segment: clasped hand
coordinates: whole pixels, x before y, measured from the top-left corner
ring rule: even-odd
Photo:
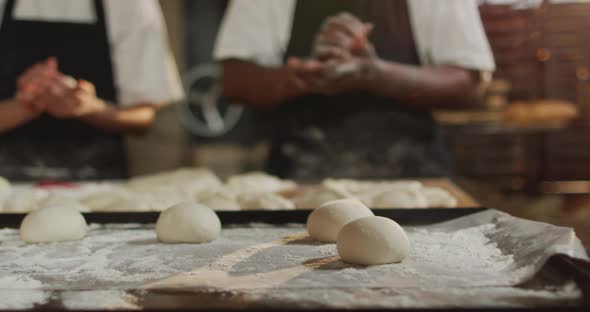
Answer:
[[[311,59],[290,58],[287,62],[287,68],[292,71],[297,86],[309,93],[316,93],[329,95],[347,92],[364,90],[370,82],[371,71],[377,58],[375,50],[368,37],[374,27],[370,24],[364,23],[357,18],[347,13],[343,13],[327,18],[316,35]]]
[[[15,98],[16,102],[24,107],[31,117],[35,117],[45,112],[57,118],[79,118],[98,113],[107,108],[107,104],[97,97],[94,85],[88,81],[82,80],[77,80],[65,75],[58,70],[57,60],[54,58],[50,58],[45,61],[35,64],[23,73],[17,80],[17,90]]]

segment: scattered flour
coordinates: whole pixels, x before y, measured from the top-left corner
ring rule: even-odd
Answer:
[[[74,309],[137,308],[133,297],[126,295],[125,290],[142,289],[231,291],[278,302],[290,302],[303,306],[405,307],[449,303],[445,294],[460,301],[463,296],[478,298],[495,289],[501,290],[496,298],[499,305],[502,296],[545,297],[549,299],[564,298],[580,295],[573,290],[561,293],[549,292],[520,293],[511,286],[528,279],[532,272],[527,266],[518,264],[506,249],[501,250],[493,240],[493,235],[497,229],[494,224],[485,224],[450,232],[440,231],[427,227],[407,227],[407,233],[413,247],[409,258],[400,264],[366,267],[352,266],[338,259],[335,244],[321,244],[308,238],[302,225],[293,225],[278,227],[256,224],[225,228],[220,238],[214,242],[199,245],[183,244],[168,245],[157,242],[153,225],[126,224],[122,225],[92,225],[86,237],[82,241],[35,245],[26,245],[19,240],[18,231],[13,229],[0,230],[0,302],[10,309],[28,308],[48,300],[48,293],[41,290],[62,290],[64,306]],[[422,300],[425,293],[433,296],[429,301]],[[518,303],[508,300],[505,304],[514,305]]]
[[[0,310],[16,310],[31,309],[38,305],[45,304],[50,298],[50,293],[42,290],[32,289],[25,290],[13,289],[0,289]]]
[[[43,284],[39,281],[26,276],[20,275],[8,275],[6,276],[0,277],[0,289],[33,289],[42,288]]]
[[[137,310],[141,309],[137,304],[137,298],[122,291],[98,290],[100,291],[87,291],[67,292],[61,293],[61,300],[64,307],[71,310],[113,310],[117,309],[132,310]]]

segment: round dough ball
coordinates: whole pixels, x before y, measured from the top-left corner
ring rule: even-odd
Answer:
[[[46,190],[35,188],[13,188],[10,196],[5,203],[3,211],[7,213],[27,213],[38,209],[41,207],[41,203],[50,195]]]
[[[81,200],[82,204],[86,205],[92,212],[122,212],[145,211],[150,211],[150,206],[147,200],[141,200],[141,197],[128,191],[121,189],[112,189],[99,192],[86,197]]]
[[[293,202],[279,195],[272,193],[268,193],[255,192],[251,193],[243,193],[238,195],[237,199],[240,206],[242,210],[294,210],[295,206]]]
[[[88,212],[91,210],[87,206],[83,204],[79,201],[72,197],[70,197],[60,194],[50,194],[48,197],[41,201],[40,206],[42,207],[65,206],[73,208],[81,212]]]
[[[12,187],[9,181],[2,177],[0,177],[0,211],[2,211],[5,202],[7,201],[10,196],[12,192]]]
[[[371,198],[367,200],[367,204],[372,208],[377,209],[387,209],[400,208],[417,209],[428,208],[428,202],[420,190],[391,188],[382,191],[376,194]]]
[[[43,243],[58,242],[80,240],[85,236],[87,229],[87,225],[85,219],[76,206],[59,205],[44,207],[29,213],[23,220],[20,227],[20,236],[23,241],[30,243]]]
[[[226,185],[228,189],[237,194],[244,193],[287,193],[292,191],[298,186],[295,182],[287,180],[281,180],[281,179],[263,172],[252,172],[233,176],[229,178]]]
[[[392,220],[387,218],[372,216],[358,219],[347,224],[343,227],[338,236],[337,243],[337,250],[339,255],[345,262],[362,265],[374,265],[396,263],[403,261],[408,255],[410,251],[410,245],[407,236],[402,227]]]
[[[458,206],[458,202],[456,198],[447,191],[441,188],[435,187],[426,187],[421,190],[428,204],[428,207],[441,208],[455,208]]]
[[[236,199],[228,196],[222,195],[216,196],[211,196],[199,201],[200,203],[212,208],[215,211],[240,211],[240,206]]]
[[[422,188],[422,183],[418,181],[413,181],[409,180],[405,181],[362,181],[346,179],[327,179],[323,181],[322,185],[331,189],[339,190],[356,196],[384,189],[418,190]]]
[[[218,188],[204,191],[199,193],[196,197],[197,202],[211,208],[215,211],[240,211],[240,206],[237,200],[236,195],[224,188]]]
[[[221,223],[215,212],[206,206],[193,203],[182,203],[173,206],[162,212],[159,217],[156,224],[156,232],[159,241],[165,243],[204,243],[212,241],[219,237],[221,230]]]
[[[307,221],[307,229],[310,236],[315,239],[324,242],[336,242],[338,234],[342,227],[348,223],[359,218],[375,215],[370,209],[357,200],[353,199],[343,199],[328,202],[324,204],[310,214]]]
[[[81,203],[88,207],[92,211],[104,211],[104,208],[110,206],[119,198],[123,196],[122,194],[117,191],[106,191],[100,192],[86,196],[81,199]]]
[[[0,177],[0,192],[9,191],[11,190],[11,183],[5,178],[1,176]]]
[[[353,196],[344,192],[326,187],[322,186],[318,188],[311,188],[308,190],[296,195],[293,199],[293,201],[297,209],[315,209],[319,208],[323,204],[332,201],[342,199],[352,199]]]

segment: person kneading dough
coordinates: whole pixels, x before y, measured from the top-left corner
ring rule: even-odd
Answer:
[[[85,236],[87,229],[87,225],[83,216],[80,212],[77,207],[65,205],[54,205],[52,206],[46,206],[38,210],[29,213],[23,220],[20,227],[20,236],[22,240],[28,243],[46,243],[70,241],[80,240]]]
[[[168,43],[164,20],[159,3],[155,0],[64,0],[54,1],[32,0],[0,0],[0,104],[0,174],[13,181],[44,181],[120,180],[129,177],[128,160],[124,141],[127,136],[146,132],[154,124],[158,110],[165,105],[181,100],[184,96],[179,74],[175,67]]]
[[[156,224],[156,232],[158,240],[163,243],[205,243],[210,242],[218,238],[221,232],[221,223],[218,217],[214,211],[206,206],[193,203],[182,203],[173,206],[162,212],[159,217]]]

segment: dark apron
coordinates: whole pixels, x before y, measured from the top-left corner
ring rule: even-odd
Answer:
[[[440,132],[432,117],[430,112],[416,110],[390,99],[375,96],[365,93],[351,93],[334,96],[315,95],[298,98],[279,109],[269,163],[269,171],[280,176],[309,181],[330,177],[340,178],[379,179],[445,176],[449,174],[449,167]],[[326,17],[345,11],[352,13],[363,21],[370,21],[376,25],[370,38],[381,58],[394,62],[418,65],[419,60],[414,41],[406,0],[297,0],[291,38],[285,57],[309,57],[315,34]]]
[[[0,134],[0,176],[19,181],[50,180],[87,180],[124,178],[127,174],[124,150],[121,136],[109,134],[75,119],[56,119],[44,113],[38,119],[6,133]],[[58,59],[60,71],[79,79],[83,79],[94,83],[98,97],[115,104],[117,99],[113,76],[113,71],[103,5],[99,0],[94,1],[97,19],[96,24],[82,24],[62,22],[50,22],[22,21],[13,19],[15,1],[9,0],[6,5],[0,35],[0,99],[11,99],[15,94],[17,77],[32,65],[53,55]]]

